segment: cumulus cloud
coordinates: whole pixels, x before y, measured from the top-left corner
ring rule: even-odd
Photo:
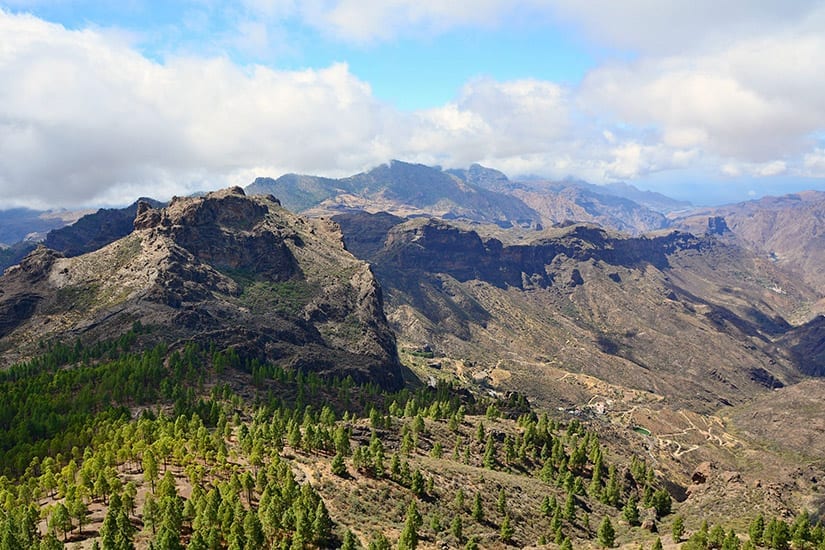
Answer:
[[[818,35],[783,35],[740,41],[724,50],[710,54],[644,58],[636,62],[599,67],[591,72],[582,83],[579,98],[584,108],[603,117],[621,120],[636,127],[656,129],[662,145],[678,148],[696,148],[719,158],[755,163],[777,162],[789,155],[800,155],[815,146],[815,135],[825,124],[825,96],[816,92],[825,86],[825,37]]]
[[[454,100],[434,108],[406,113],[375,99],[369,84],[354,76],[345,63],[294,72],[262,66],[240,66],[225,56],[169,56],[162,62],[142,56],[125,36],[93,29],[70,30],[29,15],[0,14],[0,205],[66,206],[129,202],[140,194],[163,198],[200,189],[248,183],[253,177],[293,171],[342,176],[397,158],[455,167],[481,162],[514,174],[533,173],[555,178],[576,177],[596,182],[629,180],[668,170],[687,169],[733,177],[825,176],[825,151],[817,138],[825,127],[825,38],[810,29],[817,13],[802,1],[803,16],[779,14],[777,28],[770,33],[730,36],[724,47],[708,48],[712,40],[696,39],[706,45],[685,51],[649,53],[650,43],[635,43],[641,53],[631,61],[615,60],[595,68],[576,86],[532,79],[505,81],[482,77],[466,83]],[[405,17],[420,29],[435,31],[453,26],[493,24],[509,10],[504,0],[448,3],[395,0],[369,11],[360,28],[348,22],[357,4],[342,1],[246,0],[244,16],[254,13],[242,38],[253,49],[271,42],[269,21],[300,16],[319,22],[338,21],[335,33],[353,40],[388,39]],[[573,18],[595,32],[605,17],[562,0],[548,3],[537,0],[517,3],[524,10]],[[670,2],[628,2],[631,15],[646,6],[663,18],[674,17]],[[767,1],[743,26],[749,28],[767,19],[777,6]],[[616,15],[616,33],[635,24],[630,16]]]
[[[0,178],[0,195],[31,204],[81,204],[112,198],[124,199],[112,187],[131,192],[143,187],[143,194],[166,194],[171,188],[184,191],[203,185],[205,177],[215,180],[213,187],[223,184],[240,170],[258,167],[338,171],[376,162],[385,152],[380,141],[397,116],[373,98],[368,85],[354,77],[342,63],[321,70],[277,71],[262,67],[240,68],[224,58],[205,59],[177,58],[161,64],[148,60],[124,44],[109,42],[105,35],[91,31],[70,31],[29,16],[0,14],[0,83]]]

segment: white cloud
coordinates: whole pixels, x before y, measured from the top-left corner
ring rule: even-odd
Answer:
[[[818,148],[813,151],[805,155],[803,161],[804,170],[803,175],[813,177],[825,178],[825,148]]]
[[[592,40],[608,46],[624,48],[656,56],[718,49],[744,38],[762,36],[768,33],[788,31],[817,33],[822,31],[825,12],[821,0],[724,0],[624,0],[620,2],[612,0],[552,0],[544,3],[556,16],[574,23],[584,30]]]
[[[0,195],[33,204],[81,204],[105,200],[129,200],[139,188],[144,195],[166,195],[173,189],[184,192],[208,179],[212,187],[222,186],[236,171],[261,166],[343,173],[385,159],[381,141],[397,115],[373,99],[369,86],[352,75],[344,64],[319,70],[277,71],[261,67],[242,69],[223,58],[210,59],[178,58],[161,65],[145,58],[123,44],[108,42],[105,35],[91,31],[70,31],[29,16],[16,16],[0,12],[0,111]]]
[[[469,81],[452,102],[433,109],[405,113],[375,99],[369,85],[352,74],[345,63],[300,71],[283,71],[261,66],[240,67],[225,57],[171,56],[161,64],[138,53],[127,36],[98,30],[70,31],[30,16],[0,12],[0,207],[17,204],[70,206],[104,202],[125,204],[141,194],[163,198],[197,189],[248,183],[255,175],[276,175],[291,171],[344,176],[394,158],[453,166],[481,162],[514,174],[534,173],[556,178],[572,176],[596,182],[633,179],[668,170],[685,169],[735,176],[771,177],[784,174],[825,177],[825,152],[814,138],[825,128],[825,38],[809,30],[811,15],[792,25],[790,16],[778,16],[778,30],[759,36],[730,36],[726,46],[713,52],[705,46],[677,54],[642,53],[632,62],[614,62],[594,69],[578,87],[531,79],[502,82],[487,78]],[[316,22],[339,20],[335,32],[354,40],[381,39],[399,31],[405,17],[422,32],[462,25],[492,25],[507,13],[509,3],[497,0],[451,4],[394,0],[369,13],[361,28],[346,23],[355,3],[246,0],[247,7],[266,18],[313,17]],[[523,9],[545,14],[564,9],[592,29],[600,29],[596,15],[582,15],[560,1],[548,4],[538,1],[517,4]],[[250,19],[241,40],[252,49],[271,43],[273,27]],[[629,17],[616,15],[616,33],[635,24]],[[751,27],[768,16],[762,14],[743,27]],[[629,2],[629,9],[645,2]]]
[[[585,109],[611,119],[618,119],[637,126],[658,129],[663,144],[673,147],[701,148],[709,154],[753,162],[765,162],[787,154],[799,154],[811,147],[813,134],[825,125],[825,96],[817,92],[825,86],[825,35],[772,36],[739,42],[723,51],[712,54],[646,58],[634,63],[616,64],[595,69],[586,78],[581,87],[580,100]]]

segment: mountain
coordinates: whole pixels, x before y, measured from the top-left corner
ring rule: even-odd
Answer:
[[[314,215],[324,215],[348,210],[383,211],[403,216],[416,215],[430,215],[453,219],[459,218],[488,223],[495,223],[507,228],[514,225],[530,227],[540,223],[539,215],[516,197],[474,185],[438,168],[394,160],[389,163],[349,177],[335,180],[310,176],[287,175],[275,180],[259,178],[246,189],[251,194],[272,194],[282,198],[284,204]]]
[[[500,171],[474,164],[467,170],[447,170],[452,174],[472,185],[517,197],[541,214],[544,225],[565,224],[573,221],[595,223],[607,228],[636,235],[665,228],[670,225],[665,213],[690,207],[689,203],[675,200],[655,192],[642,191],[630,185],[622,183],[595,185],[584,182],[548,182],[538,179],[511,181]]]
[[[368,265],[345,252],[337,226],[321,220],[305,220],[290,213],[271,197],[247,198],[239,187],[196,198],[175,198],[166,208],[156,209],[144,201],[138,204],[133,232],[96,250],[74,257],[65,257],[42,246],[0,277],[0,342],[4,363],[20,360],[38,349],[37,342],[79,339],[87,343],[125,333],[136,321],[157,328],[169,346],[192,340],[234,350],[243,360],[269,361],[290,368],[368,380],[392,389],[403,384],[393,336],[384,318],[381,291]]]
[[[403,342],[412,347],[428,346],[438,354],[475,364],[466,376],[486,375],[503,389],[522,390],[549,403],[559,398],[579,404],[587,393],[564,395],[570,388],[544,382],[567,372],[594,377],[607,383],[665,399],[670,405],[707,412],[798,381],[820,367],[821,360],[777,350],[779,343],[811,331],[808,324],[796,328],[787,321],[801,305],[815,301],[820,295],[762,259],[718,239],[677,232],[634,238],[612,234],[596,226],[578,225],[543,231],[528,242],[508,243],[441,220],[398,220],[360,214],[344,214],[334,217],[344,231],[346,247],[371,262],[387,295],[387,314]]]
[[[623,197],[604,192],[601,186],[573,183],[538,182],[534,181],[513,190],[512,194],[539,213],[546,224],[564,224],[574,222],[595,223],[605,228],[636,235],[667,228],[671,225],[666,216],[658,211]]]
[[[646,190],[640,190],[634,186],[623,182],[615,182],[597,186],[590,184],[584,184],[594,191],[612,195],[631,200],[643,206],[662,213],[667,213],[675,211],[682,211],[692,206],[689,201],[682,201],[668,197],[660,193]]]
[[[270,194],[279,198],[283,205],[292,211],[299,212],[316,206],[325,200],[335,196],[342,190],[338,180],[314,176],[293,174],[286,174],[276,179],[261,177],[257,178],[254,182],[245,188],[246,193],[250,195],[265,195]]]
[[[466,169],[448,170],[394,160],[371,170],[341,179],[289,174],[276,179],[258,178],[245,189],[249,194],[272,194],[279,197],[287,207],[313,215],[328,215],[345,211],[362,210],[374,213],[381,211],[404,217],[413,216],[433,216],[445,219],[463,219],[483,223],[494,223],[502,227],[534,227],[568,223],[572,221],[596,223],[604,227],[636,235],[668,227],[670,223],[663,212],[684,209],[688,204],[624,184],[600,186],[577,182],[556,183],[537,180],[512,181],[501,171],[475,164]]]
[[[825,372],[825,353],[822,346],[825,317],[801,315],[823,295],[766,258],[718,234],[699,235],[670,230],[635,238],[592,225],[578,224],[519,235],[493,227],[431,219],[402,220],[384,215],[348,213],[336,215],[348,249],[371,263],[385,293],[386,314],[397,335],[403,359],[423,378],[448,376],[494,395],[524,394],[541,410],[559,410],[599,427],[601,436],[612,441],[620,427],[642,435],[614,441],[621,446],[639,445],[638,456],[648,457],[671,483],[685,513],[699,518],[712,510],[719,518],[740,516],[743,502],[761,502],[766,508],[794,510],[818,491],[816,482],[825,472],[825,464],[814,452],[788,456],[775,432],[745,421],[749,410],[765,417],[774,392],[796,395],[795,387],[821,388],[813,382]],[[781,430],[801,448],[806,440],[825,419],[802,403],[792,409],[799,426],[786,422]],[[825,513],[825,500],[812,508]],[[701,473],[709,463],[714,471]]]
[[[470,184],[483,188],[495,191],[504,192],[511,191],[515,186],[504,173],[494,169],[485,167],[479,164],[473,164],[467,170],[461,169],[455,169],[447,170],[446,172],[457,177]]]
[[[780,533],[794,534],[796,548],[818,548],[825,535],[811,524],[824,514],[822,448],[825,318],[799,313],[823,295],[764,255],[744,246],[721,216],[706,218],[700,235],[669,229],[634,237],[587,222],[542,229],[359,211],[338,212],[333,221],[294,216],[272,196],[247,196],[236,187],[198,197],[176,198],[162,208],[138,201],[131,232],[107,243],[106,235],[121,230],[104,210],[63,241],[90,250],[69,258],[42,245],[0,278],[0,473],[4,480],[0,532],[4,547],[56,547],[62,544],[150,547],[350,547],[459,548],[667,546],[735,548],[758,513],[769,519],[770,546],[787,547]],[[472,168],[449,178],[513,188],[492,170]],[[346,184],[378,197],[386,174]]]
[[[60,210],[42,211],[23,208],[0,210],[0,247],[13,245],[25,240],[34,242],[41,241],[46,232],[72,223],[88,212],[84,211],[74,211]]]
[[[777,197],[765,197],[758,200],[692,211],[686,215],[673,217],[673,224],[678,227],[698,233],[706,232],[708,220],[712,218],[723,219],[732,236],[736,237],[742,244],[769,258],[775,263],[825,293],[825,272],[822,268],[825,263],[825,192],[809,191]]]
[[[145,197],[139,199],[128,207],[117,209],[100,209],[93,213],[87,214],[70,225],[49,231],[43,242],[46,247],[59,252],[66,256],[75,256],[96,250],[118,239],[126,236],[132,232],[133,226],[139,203],[143,202],[154,208],[162,207],[164,203]]]

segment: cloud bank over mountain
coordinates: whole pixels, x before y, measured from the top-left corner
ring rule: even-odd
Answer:
[[[819,3],[734,2],[702,8],[684,3],[632,2],[620,10],[609,2],[584,5],[567,1],[507,3],[493,0],[470,3],[405,2],[267,2],[250,0],[233,21],[266,43],[276,30],[296,20],[330,42],[379,49],[383,44],[468,29],[482,33],[491,28],[517,24],[522,19],[580,34],[595,48],[614,48],[575,83],[533,77],[510,79],[481,75],[466,82],[450,102],[406,111],[375,95],[371,83],[355,74],[346,60],[304,69],[285,69],[273,64],[242,63],[228,55],[183,50],[162,55],[148,53],[138,38],[117,28],[90,25],[75,29],[20,11],[20,1],[0,13],[0,197],[0,207],[127,203],[140,194],[160,197],[251,181],[256,175],[304,172],[334,176],[350,174],[395,158],[454,167],[480,162],[514,174],[538,174],[552,178],[576,177],[595,182],[638,180],[656,174],[678,174],[682,181],[709,177],[735,179],[796,177],[820,186],[825,175],[825,62],[825,8]]]

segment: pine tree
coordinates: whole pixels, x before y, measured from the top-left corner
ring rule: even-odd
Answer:
[[[653,495],[652,504],[660,518],[670,514],[672,506],[672,499],[669,493],[664,489],[658,489]]]
[[[384,534],[379,532],[375,532],[372,537],[370,541],[368,546],[368,550],[391,550],[391,545],[388,539]]]
[[[264,548],[265,537],[261,523],[256,512],[252,510],[247,510],[243,522],[243,529],[246,546],[250,548]]]
[[[332,533],[333,523],[323,500],[319,500],[315,511],[315,515],[312,527],[314,538],[314,540],[319,547],[324,547],[327,542],[331,539]]]
[[[763,515],[759,514],[750,524],[749,529],[749,536],[751,541],[754,545],[759,546],[761,545],[765,528],[765,523]]]
[[[546,517],[550,517],[553,513],[554,509],[551,505],[550,497],[546,495],[542,500],[540,510],[542,516]]]
[[[514,534],[514,530],[512,526],[509,514],[506,514],[504,518],[500,527],[500,537],[502,541],[506,543],[510,543]]]
[[[622,515],[625,520],[632,526],[638,525],[639,521],[639,512],[635,495],[631,495],[628,499],[622,511]]]
[[[401,533],[398,544],[398,550],[415,550],[418,544],[418,529],[421,527],[423,520],[417,509],[414,499],[408,506],[404,526]]]
[[[72,526],[70,515],[68,510],[63,503],[58,503],[53,510],[49,523],[49,528],[54,531],[58,530],[62,532],[64,541],[66,540],[68,531],[71,530]]]
[[[473,519],[477,522],[481,523],[484,519],[484,512],[480,493],[476,493],[473,503],[471,514]]]
[[[484,467],[489,469],[493,469],[496,464],[496,448],[492,433],[488,435],[482,462]]]
[[[413,493],[414,494],[419,497],[423,496],[425,492],[424,484],[425,484],[423,476],[420,470],[416,469],[413,473],[410,488]]]
[[[671,531],[674,542],[680,542],[684,533],[684,521],[682,516],[676,516],[673,521]]]
[[[741,542],[734,531],[731,529],[725,537],[721,546],[722,550],[739,550],[741,547]]]
[[[575,506],[576,502],[573,493],[569,493],[566,499],[564,509],[562,515],[563,518],[568,521],[572,521],[575,516]]]
[[[602,521],[598,529],[597,534],[598,540],[601,545],[608,548],[614,546],[615,536],[615,531],[609,518],[606,516]]]
[[[657,537],[653,545],[651,550],[663,550],[663,547],[662,542],[660,537]]]
[[[456,514],[453,519],[451,523],[451,533],[460,543],[463,539],[463,527],[461,518],[460,514]]]
[[[708,538],[708,543],[710,547],[717,548],[721,548],[726,534],[724,528],[720,525],[717,524],[712,527],[709,533]]]
[[[331,470],[334,475],[341,477],[345,477],[347,473],[346,465],[342,453],[337,452],[333,459],[331,463]]]
[[[356,550],[357,546],[357,541],[355,536],[352,531],[348,529],[345,533],[343,539],[342,543],[341,550]]]

